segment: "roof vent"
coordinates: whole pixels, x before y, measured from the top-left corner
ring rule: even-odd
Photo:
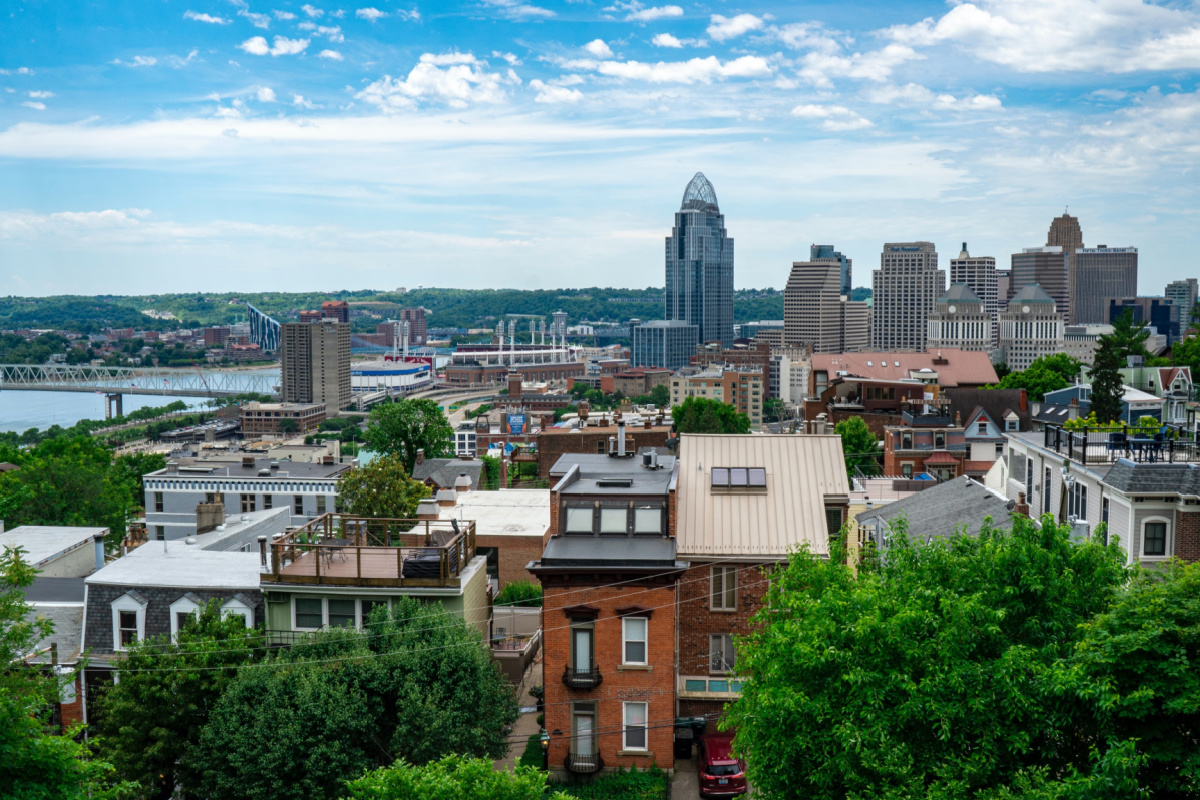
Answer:
[[[267,476],[267,477],[271,476],[271,468],[263,468],[258,471],[258,476]]]
[[[632,487],[633,479],[628,477],[605,477],[597,479],[597,487],[626,488]]]

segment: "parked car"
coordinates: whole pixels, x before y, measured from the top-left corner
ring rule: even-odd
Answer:
[[[740,796],[746,793],[745,763],[732,755],[733,734],[729,733],[704,735],[700,738],[698,751],[699,789],[701,797],[710,798],[720,798]]]

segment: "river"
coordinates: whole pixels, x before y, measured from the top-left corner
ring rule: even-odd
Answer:
[[[68,428],[83,419],[104,419],[104,395],[92,392],[28,391],[4,390],[0,392],[0,431],[22,432],[31,428],[46,429],[56,424]],[[209,398],[128,394],[123,396],[123,410],[127,413],[146,406],[162,406],[181,399],[191,407],[203,407]],[[278,379],[279,369],[267,367],[240,371],[247,375],[270,374]]]

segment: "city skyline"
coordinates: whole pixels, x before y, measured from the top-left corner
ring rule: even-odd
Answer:
[[[664,219],[687,177],[700,170],[721,187],[722,209],[739,239],[738,287],[783,287],[790,266],[815,242],[832,242],[860,265],[856,284],[866,286],[881,242],[929,240],[949,254],[962,239],[999,262],[1044,238],[1047,221],[1068,207],[1087,230],[1087,242],[1139,247],[1139,294],[1155,293],[1195,268],[1197,199],[1189,132],[1200,113],[1198,88],[1200,11],[1126,0],[1043,5],[1014,0],[836,5],[516,2],[499,0],[433,6],[190,1],[148,5],[97,5],[79,9],[13,8],[0,40],[0,293],[27,295],[279,288],[377,288],[439,281],[449,285],[545,289],[562,283],[561,254],[572,252],[572,284],[646,285],[659,268]]]

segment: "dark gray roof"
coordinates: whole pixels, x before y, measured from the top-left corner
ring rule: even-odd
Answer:
[[[1012,309],[1014,303],[1054,303],[1055,301],[1037,283],[1024,286],[1008,301],[1010,310]]]
[[[575,464],[579,465],[579,478],[558,491],[564,494],[600,494],[629,495],[666,494],[673,479],[676,457],[659,451],[658,458],[659,469],[652,470],[644,467],[641,454],[623,458],[611,457],[607,455],[566,453],[561,456],[550,470],[551,479],[563,478]],[[628,480],[631,485],[600,485],[609,482],[608,478]]]
[[[932,538],[953,535],[964,525],[968,534],[976,534],[987,516],[998,526],[1002,526],[1009,520],[1010,502],[973,480],[959,477],[916,493],[908,497],[888,504],[878,509],[860,513],[857,518],[859,525],[877,519],[889,524],[902,515],[907,518],[910,538],[924,542]]]
[[[84,602],[85,596],[85,578],[36,577],[32,585],[25,590],[26,600],[31,603],[46,602]]]
[[[451,489],[455,487],[455,481],[461,473],[466,473],[471,480],[473,489],[479,488],[483,466],[483,462],[477,458],[469,460],[457,458],[426,458],[423,462],[415,465],[413,470],[412,477],[421,481],[430,480],[440,488]]]
[[[1043,422],[1062,423],[1069,419],[1070,406],[1065,404],[1056,404],[1042,403],[1039,408],[1037,414],[1032,417],[1036,421]]]
[[[1160,463],[1136,463],[1127,459],[1119,459],[1112,467],[1104,478],[1104,483],[1126,494],[1147,493],[1174,493],[1182,495],[1200,495],[1200,465],[1192,464]]]
[[[294,478],[324,478],[335,477],[351,467],[346,464],[325,464],[258,458],[252,467],[245,467],[240,463],[217,462],[198,459],[167,468],[148,475],[160,477],[205,477],[258,478],[260,470],[269,469],[273,461],[279,466],[271,471],[271,478],[289,477]]]
[[[78,605],[60,605],[44,606],[34,605],[27,618],[31,620],[40,616],[52,622],[54,629],[50,635],[37,643],[35,649],[39,650],[49,647],[52,643],[57,644],[57,656],[60,664],[72,664],[77,661],[82,645],[82,632],[85,609],[81,601]],[[49,663],[52,655],[47,652],[28,660],[32,663]]]
[[[948,302],[955,301],[964,302],[981,303],[982,301],[970,288],[966,283],[953,283],[949,288],[945,295],[940,298],[938,302]]]
[[[545,548],[540,564],[545,567],[665,567],[672,568],[680,565],[675,559],[677,543],[673,537],[653,536],[629,536],[559,535],[550,539]]]

